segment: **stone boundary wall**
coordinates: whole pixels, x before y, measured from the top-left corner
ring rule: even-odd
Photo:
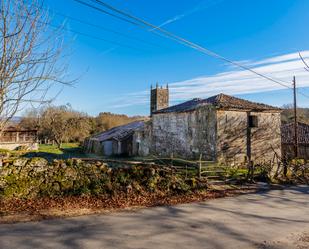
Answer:
[[[31,198],[76,195],[117,195],[117,193],[134,193],[139,194],[153,192],[168,193],[172,194],[178,192],[191,190],[195,188],[194,180],[187,180],[177,175],[169,168],[158,166],[135,166],[111,167],[107,164],[103,162],[95,162],[91,163],[82,161],[78,159],[64,161],[60,160],[56,160],[51,163],[42,158],[19,158],[9,162],[4,162],[0,170],[0,198]]]

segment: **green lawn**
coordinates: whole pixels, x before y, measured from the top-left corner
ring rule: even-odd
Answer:
[[[56,145],[51,145],[43,144],[39,145],[39,149],[40,150],[27,153],[26,156],[33,157],[42,157],[47,159],[48,160],[59,159],[80,158],[88,157],[88,155],[84,154],[82,150],[82,149],[78,143],[63,143],[60,150]]]
[[[50,153],[58,155],[62,155],[66,153],[66,151],[77,152],[75,151],[80,151],[80,145],[77,143],[64,143],[63,145],[62,143],[61,149],[58,149],[56,145],[43,144],[39,145],[39,149],[38,152]]]

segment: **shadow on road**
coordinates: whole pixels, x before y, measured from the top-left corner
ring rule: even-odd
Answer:
[[[265,191],[255,194],[251,194],[214,200],[201,203],[181,205],[169,207],[160,207],[145,209],[134,212],[121,212],[109,215],[95,215],[71,218],[10,225],[0,225],[0,248],[157,248],[263,248],[263,241],[273,239],[300,229],[309,229],[309,217],[308,213],[309,207],[309,186],[293,186],[278,190]],[[276,248],[275,244],[270,248]]]

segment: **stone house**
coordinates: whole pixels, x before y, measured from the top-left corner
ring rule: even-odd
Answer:
[[[7,127],[2,133],[0,137],[0,147],[1,149],[14,150],[20,147],[27,148],[25,149],[32,150],[38,150],[37,131],[36,129],[30,130],[26,129],[22,129],[12,126],[11,127]]]
[[[271,106],[246,100],[223,94],[218,95],[205,99],[195,99],[169,107],[169,88],[157,87],[151,90],[151,101],[150,105],[151,117],[149,121],[139,121],[112,129],[86,139],[84,147],[86,152],[109,156],[114,155],[145,156],[154,155],[168,157],[172,156],[190,159],[198,159],[201,155],[204,160],[209,160],[229,165],[244,164],[251,161],[257,164],[271,161],[276,153],[280,158],[281,154],[281,109]]]
[[[153,154],[161,156],[170,156],[195,159],[198,159],[201,155],[204,160],[212,160],[220,163],[233,164],[241,164],[250,161],[257,163],[261,163],[272,160],[275,153],[279,156],[281,155],[281,110],[275,107],[263,104],[252,102],[223,94],[221,94],[205,99],[194,99],[181,104],[161,109],[151,108],[151,120],[141,129],[136,130],[134,134],[133,153],[142,156]],[[157,98],[152,97],[150,102],[166,99],[168,102],[168,98],[157,96]],[[152,96],[155,89],[151,89],[151,96]],[[151,103],[151,106],[156,106],[156,103]],[[166,102],[163,106],[169,105]],[[168,93],[168,88],[164,93]]]
[[[142,128],[144,125],[144,121],[137,121],[131,123],[113,128],[107,131],[102,132],[86,139],[83,146],[86,153],[101,155],[106,156],[122,155],[127,156],[133,156],[133,135],[136,130]]]

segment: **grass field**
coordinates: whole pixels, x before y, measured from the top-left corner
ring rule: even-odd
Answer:
[[[56,145],[42,144],[39,145],[39,149],[38,152],[53,153],[53,154],[62,155],[67,151],[76,152],[80,150],[80,145],[77,143],[64,143],[63,145],[62,143],[61,149],[58,149]]]
[[[45,158],[49,160],[56,159],[63,159],[76,158],[89,157],[89,156],[83,153],[82,149],[78,143],[63,143],[60,150],[56,145],[51,145],[43,144],[39,145],[39,150],[34,152],[30,152],[26,154],[26,156],[33,157],[41,157]]]

